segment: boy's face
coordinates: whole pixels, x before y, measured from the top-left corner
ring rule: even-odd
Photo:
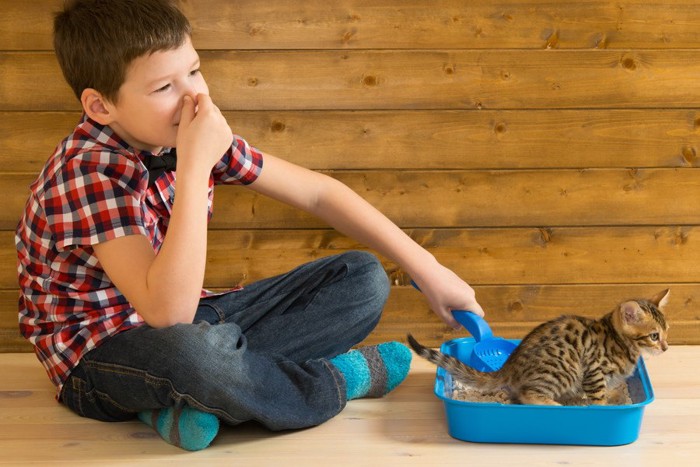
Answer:
[[[127,71],[124,83],[120,87],[116,104],[108,104],[112,119],[109,125],[116,133],[134,148],[157,153],[164,147],[175,147],[184,95],[190,95],[196,103],[197,93],[209,94],[208,87],[199,69],[200,63],[199,57],[188,37],[186,42],[178,49],[159,51],[139,57],[132,62]]]

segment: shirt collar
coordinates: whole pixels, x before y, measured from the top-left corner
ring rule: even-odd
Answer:
[[[173,148],[165,147],[157,154],[144,150],[136,149],[130,145],[117,134],[114,131],[111,127],[99,123],[91,119],[84,113],[78,127],[93,139],[106,147],[122,152],[126,151],[137,156],[142,162],[151,157],[158,157],[171,152]]]

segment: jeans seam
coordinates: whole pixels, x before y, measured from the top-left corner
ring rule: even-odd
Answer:
[[[104,393],[96,389],[89,392],[94,394],[100,401],[107,402],[121,411],[127,413],[133,413],[133,411],[128,408],[123,406],[115,401],[106,393]],[[87,395],[89,393],[86,393],[86,397]]]
[[[73,402],[77,408],[78,412],[81,416],[84,416],[84,412],[82,406],[83,397],[87,397],[84,390],[84,382],[81,378],[73,376],[72,380],[72,384],[74,392],[71,396],[72,396]]]
[[[237,419],[224,410],[210,407],[203,404],[190,395],[176,391],[172,382],[169,378],[155,376],[146,371],[120,365],[101,362],[86,361],[84,364],[89,367],[101,371],[121,375],[129,375],[138,377],[143,379],[146,384],[155,387],[159,387],[168,386],[170,397],[176,401],[176,404],[184,400],[188,405],[198,410],[208,412],[236,423],[241,423],[244,421]],[[104,395],[111,400],[111,397],[95,389],[95,393],[99,395]],[[114,405],[120,407],[119,403]],[[125,411],[131,411],[126,408]]]
[[[324,359],[322,362],[327,368],[331,374],[336,384],[335,383],[338,404],[341,409],[347,403],[346,394],[345,396],[346,391],[342,391],[346,385],[346,383],[342,375],[329,361]],[[343,380],[342,382],[337,379],[339,375]]]
[[[215,303],[207,303],[207,306],[211,307],[217,314],[219,320],[219,324],[226,324],[226,314],[221,307],[220,307]]]

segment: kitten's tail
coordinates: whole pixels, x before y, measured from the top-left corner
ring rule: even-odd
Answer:
[[[488,385],[491,381],[491,374],[478,371],[466,365],[454,357],[424,346],[417,342],[413,336],[409,333],[407,337],[408,342],[417,355],[446,370],[457,380],[465,384],[473,386],[483,386]]]

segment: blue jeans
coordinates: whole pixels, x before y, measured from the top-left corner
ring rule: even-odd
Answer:
[[[193,324],[181,324],[158,329],[145,325],[117,334],[83,357],[66,382],[61,395],[62,402],[81,416],[107,421],[120,421],[133,418],[137,412],[186,404],[194,408],[217,415],[224,422],[233,425],[254,420],[273,430],[293,429],[317,425],[336,415],[346,405],[345,384],[342,374],[327,360],[348,350],[366,337],[376,326],[389,293],[388,279],[379,261],[371,254],[360,252],[349,252],[305,264],[286,274],[257,282],[247,286],[241,291],[201,300]]]

